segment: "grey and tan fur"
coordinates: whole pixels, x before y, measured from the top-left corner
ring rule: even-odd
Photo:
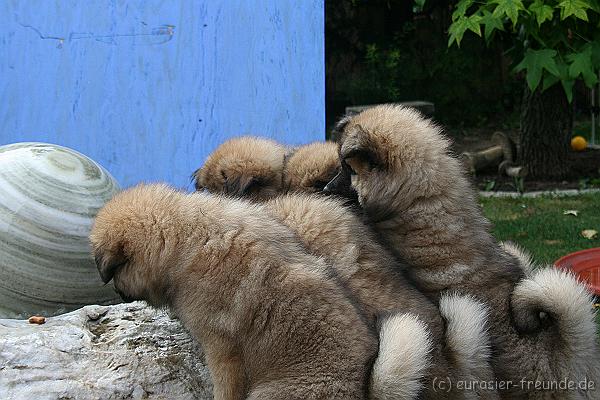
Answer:
[[[355,213],[344,206],[342,200],[331,197],[295,193],[277,197],[264,204],[272,214],[295,232],[306,248],[313,254],[324,258],[335,271],[370,320],[380,319],[380,346],[378,358],[374,366],[372,388],[374,398],[387,399],[420,398],[431,399],[454,398],[496,398],[495,390],[454,390],[449,393],[439,390],[434,384],[440,380],[471,382],[493,379],[489,357],[489,343],[486,328],[487,310],[481,304],[469,297],[450,295],[441,298],[442,312],[427,298],[407,282],[403,274],[404,267],[380,245],[372,233]]]
[[[465,357],[460,364],[466,368],[457,372],[449,366],[449,354],[443,354],[442,348],[448,339],[457,345],[461,342],[458,331],[453,331],[455,338],[443,338],[443,323],[438,310],[427,299],[406,283],[405,277],[394,271],[395,260],[373,239],[364,224],[338,201],[299,195],[288,195],[267,203],[277,217],[293,229],[311,252],[326,259],[336,270],[368,315],[383,318],[386,322],[381,324],[380,341],[382,347],[374,369],[372,394],[378,398],[412,398],[424,388],[428,391],[427,398],[444,398],[442,394],[434,395],[432,381],[437,373],[439,379],[445,379],[447,375],[463,378],[476,375],[469,366],[471,356],[485,358],[489,352],[485,329],[486,309],[471,315],[459,312],[452,315],[454,326],[478,326],[480,330],[480,341],[472,340],[469,345],[455,351],[452,357]],[[336,144],[329,142],[319,142],[299,147],[287,155],[284,163],[282,192],[297,192],[313,193],[320,190],[339,170],[340,165]],[[274,169],[272,161],[263,154],[277,151],[274,143],[256,138],[240,139],[232,143],[226,142],[211,155],[210,162],[199,170],[206,176],[215,164],[247,165],[248,168],[234,170],[233,181],[261,180],[262,171]],[[472,309],[473,299],[458,298],[451,303],[457,310]],[[266,149],[261,153],[240,148],[247,145],[249,139],[253,146],[260,143]],[[420,324],[428,332],[427,336],[417,337]],[[223,184],[210,189],[217,192],[225,192]],[[452,393],[457,398],[467,397],[470,393]],[[490,375],[484,369],[477,375],[482,378]],[[494,398],[493,392],[481,394],[488,398]],[[400,332],[413,334],[400,338]],[[423,364],[411,362],[418,357]],[[234,191],[238,195],[245,196],[244,192]],[[409,317],[401,312],[413,312]],[[249,199],[258,199],[250,194]]]
[[[518,258],[502,249],[490,234],[490,224],[483,216],[471,186],[458,160],[449,153],[449,140],[444,137],[438,127],[414,110],[392,105],[373,107],[341,122],[338,127],[341,134],[339,151],[343,171],[325,188],[329,190],[350,185],[355,189],[364,212],[374,229],[396,255],[409,263],[412,276],[420,288],[434,300],[447,290],[470,295],[485,303],[490,310],[490,328],[495,374],[500,381],[517,383],[501,393],[504,398],[534,399],[599,398],[600,390],[538,390],[531,385],[564,380],[578,381],[586,379],[598,380],[597,346],[589,294],[571,275],[560,271],[543,271],[527,276]]]
[[[523,331],[534,331],[540,328],[541,324],[551,318],[545,310],[552,310],[554,315],[562,316],[555,322],[561,325],[561,330],[571,338],[571,348],[565,352],[565,359],[570,361],[573,376],[596,376],[596,382],[600,374],[600,358],[599,347],[595,341],[591,340],[597,332],[596,324],[590,320],[589,309],[580,305],[592,301],[585,287],[569,272],[549,266],[543,267],[536,264],[531,255],[515,243],[509,242],[499,243],[505,251],[516,258],[528,278],[521,281],[515,288],[512,298],[512,306],[515,311],[519,329]],[[594,394],[600,397],[600,393]]]
[[[187,195],[162,185],[137,186],[117,195],[98,213],[90,238],[100,274],[105,283],[113,279],[115,287],[126,299],[146,301],[156,307],[169,306],[204,349],[213,379],[215,399],[363,399],[366,395],[370,371],[377,351],[377,339],[322,260],[305,252],[289,229],[269,216],[262,206],[239,200],[199,193]]]
[[[286,192],[298,192],[313,193],[322,191],[325,186],[339,171],[340,167],[340,163],[337,151],[337,144],[333,142],[314,142],[297,148],[286,157],[283,173],[283,187]]]
[[[285,155],[289,152],[288,148],[270,139],[250,136],[240,136],[229,140],[221,144],[207,159],[202,167],[195,171],[192,177],[197,190],[205,189],[213,193],[222,193],[236,197],[246,197],[256,200],[265,200],[282,192],[282,175]]]
[[[500,245],[506,253],[515,257],[519,265],[523,270],[523,271],[526,276],[530,276],[534,272],[537,267],[533,260],[532,256],[528,253],[525,250],[515,243],[510,241],[506,241],[504,242],[500,242]]]
[[[237,197],[244,197],[254,200],[266,200],[280,194],[290,192],[303,192],[312,193],[320,191],[338,172],[340,166],[336,144],[332,142],[316,142],[290,149],[270,139],[248,136],[241,136],[229,140],[220,145],[207,159],[204,165],[194,172],[192,177],[198,190],[205,189],[213,193],[223,193]]]

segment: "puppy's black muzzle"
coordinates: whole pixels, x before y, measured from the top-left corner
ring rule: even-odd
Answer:
[[[327,183],[323,189],[323,192],[327,194],[336,195],[346,200],[352,204],[358,204],[358,195],[356,191],[352,186],[351,181],[351,173],[349,168],[342,160],[342,167],[339,172],[331,181]]]

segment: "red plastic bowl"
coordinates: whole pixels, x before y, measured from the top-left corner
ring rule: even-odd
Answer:
[[[562,257],[554,263],[556,267],[563,268],[573,271],[581,280],[587,283],[596,296],[600,296],[600,248],[593,248],[572,253]]]

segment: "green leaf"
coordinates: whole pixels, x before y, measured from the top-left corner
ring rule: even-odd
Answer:
[[[473,15],[468,18],[466,23],[467,27],[467,29],[473,32],[479,36],[481,36],[481,27],[480,29],[481,16],[477,15]]]
[[[501,18],[494,17],[492,13],[487,10],[483,10],[483,15],[481,19],[480,23],[484,25],[485,38],[488,42],[492,34],[495,29],[500,30],[504,30]]]
[[[463,17],[458,20],[453,22],[450,26],[448,31],[449,35],[448,48],[455,42],[459,48],[460,47],[460,43],[465,32],[467,28],[465,21],[467,18]]]
[[[585,83],[588,87],[592,87],[598,80],[592,65],[592,49],[591,45],[586,45],[581,52],[569,54],[566,58],[572,63],[569,67],[569,77],[576,80],[580,75],[583,77]]]
[[[544,91],[560,81],[559,77],[549,74],[545,74],[543,80],[542,91]]]
[[[460,17],[465,16],[467,9],[473,4],[474,0],[462,0],[458,2],[458,3],[455,10],[452,15],[452,20],[454,21]]]
[[[544,21],[548,20],[552,20],[553,16],[553,9],[550,5],[545,5],[542,0],[536,0],[529,6],[529,11],[533,13],[535,16],[539,26],[541,26]]]
[[[492,2],[497,4],[497,5],[492,14],[496,17],[501,17],[505,15],[512,21],[514,27],[517,23],[519,11],[523,11],[525,9],[521,0],[495,0]]]
[[[544,69],[555,76],[561,76],[554,58],[557,53],[555,50],[548,49],[536,50],[528,49],[523,60],[519,63],[515,69],[517,72],[526,69],[526,79],[530,89],[533,91],[537,88],[541,80]]]
[[[559,73],[558,75],[552,74],[545,74],[543,80],[543,91],[563,80],[569,80],[571,79],[568,72],[568,67],[566,63],[560,58],[555,58],[557,69]]]
[[[544,91],[555,84],[560,83],[564,91],[566,96],[569,103],[571,103],[573,99],[573,89],[575,81],[570,79],[567,66],[562,60],[558,59],[556,64],[559,71],[559,76],[548,74],[544,74],[543,88],[542,90]]]
[[[449,30],[450,37],[449,39],[448,46],[451,46],[454,41],[456,41],[458,47],[464,35],[467,30],[470,30],[480,36],[481,36],[481,32],[480,25],[481,17],[477,15],[473,15],[469,17],[462,17],[457,20],[450,25]]]
[[[599,13],[600,11],[600,5],[598,1],[599,0],[588,0],[590,7],[593,10],[597,13]]]
[[[573,89],[575,81],[569,77],[569,66],[560,58],[556,58],[557,69],[559,70],[559,74],[558,79],[559,79],[569,103],[571,103],[573,99]]]
[[[561,83],[565,92],[565,94],[569,103],[571,103],[573,99],[573,88],[575,81],[573,80],[562,80]]]
[[[579,19],[586,21],[588,21],[588,18],[586,10],[592,7],[587,1],[583,0],[562,0],[558,5],[559,8],[561,8],[561,20],[565,19],[572,15]]]
[[[423,12],[425,6],[426,0],[414,0],[414,2],[412,8],[413,13],[419,13]]]

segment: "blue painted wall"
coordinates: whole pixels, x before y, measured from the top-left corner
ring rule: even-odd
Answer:
[[[165,181],[188,189],[190,174],[220,142],[229,137],[241,134],[260,134],[292,145],[324,139],[324,17],[323,0],[165,0],[111,1],[89,0],[13,0],[0,1],[0,144],[22,141],[44,141],[74,148],[102,164],[126,187],[141,181]]]

